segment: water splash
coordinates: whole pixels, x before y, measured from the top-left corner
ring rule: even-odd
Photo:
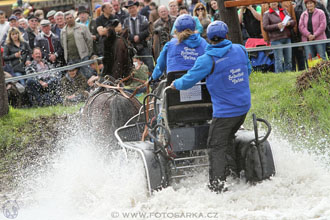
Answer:
[[[269,140],[271,144],[276,165],[277,173],[272,179],[253,186],[242,182],[229,181],[229,191],[220,195],[210,192],[207,187],[208,175],[207,170],[156,193],[151,197],[147,197],[146,184],[141,161],[137,158],[127,162],[121,151],[110,152],[109,150],[99,147],[78,135],[67,140],[64,148],[49,161],[49,166],[41,170],[33,171],[30,178],[22,180],[21,194],[18,199],[21,208],[17,220],[76,220],[135,219],[242,219],[246,220],[265,219],[330,219],[330,171],[326,167],[324,161],[319,159],[321,155],[314,155],[307,151],[298,151],[287,141],[273,134]],[[304,145],[298,148],[304,149]],[[179,216],[183,218],[174,218]]]

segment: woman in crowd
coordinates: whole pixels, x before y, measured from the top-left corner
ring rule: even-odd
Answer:
[[[218,19],[219,15],[219,11],[217,1],[215,0],[211,0],[210,4],[211,6],[210,10],[211,18],[211,22],[212,22]]]
[[[291,43],[291,30],[295,26],[296,22],[291,18],[286,10],[280,7],[278,2],[274,2],[269,4],[270,6],[269,10],[263,15],[263,28],[267,33],[272,46],[278,45],[287,44]],[[275,72],[278,73],[286,71],[292,71],[292,48],[283,48],[274,50],[275,62]],[[283,57],[284,59],[284,67],[283,64]]]
[[[20,31],[15,27],[11,27],[8,32],[8,34],[4,48],[4,52],[3,57],[5,62],[6,68],[11,70],[14,77],[18,76],[25,75],[25,66],[29,65],[31,62],[30,63],[31,50],[28,43],[25,42]],[[25,81],[24,80],[20,80],[21,85],[25,85]]]
[[[201,37],[199,33],[194,33],[195,29],[196,23],[193,17],[187,14],[183,14],[178,17],[175,24],[175,33],[177,37],[165,44],[157,60],[157,64],[153,72],[152,77],[154,79],[158,79],[166,69],[167,73],[177,71],[182,71],[189,70],[194,64],[197,58],[198,57],[204,54],[204,51],[207,45],[206,40]]]
[[[206,12],[206,7],[201,3],[197,3],[193,11],[193,15],[197,17],[198,17],[199,20],[203,28],[202,38],[207,38],[206,33],[207,26],[211,23],[209,16]]]
[[[300,18],[299,25],[299,30],[301,34],[301,38],[303,42],[306,41],[322,40],[327,39],[325,31],[326,29],[326,16],[322,10],[316,8],[316,0],[304,0],[306,6],[306,10],[302,14]],[[326,59],[325,50],[325,44],[319,44],[315,45],[308,45],[304,47],[305,49],[306,60],[310,59],[314,57],[318,54],[324,60]]]

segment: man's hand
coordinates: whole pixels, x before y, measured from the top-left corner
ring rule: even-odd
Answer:
[[[21,57],[21,51],[15,53],[15,57],[17,58]]]
[[[51,62],[55,62],[56,60],[56,55],[54,54],[49,54],[49,59]]]
[[[134,37],[134,42],[137,43],[139,42],[139,37],[140,36],[136,35]]]
[[[98,28],[97,26],[97,30],[100,36],[106,36],[108,33],[108,29],[102,26],[99,26]]]
[[[29,66],[31,63],[32,62],[28,60],[25,62],[25,66]]]
[[[48,83],[45,82],[41,80],[39,82],[43,88],[47,88],[48,87]]]
[[[92,35],[92,38],[95,42],[96,38],[97,40],[96,35]]]

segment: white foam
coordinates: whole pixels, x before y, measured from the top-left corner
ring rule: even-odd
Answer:
[[[330,172],[316,156],[303,151],[295,152],[288,142],[272,135],[270,139],[276,165],[277,173],[271,180],[252,186],[242,182],[236,183],[229,181],[229,191],[222,194],[211,193],[207,188],[208,176],[207,170],[156,193],[151,197],[147,197],[147,191],[141,161],[137,159],[126,163],[120,151],[109,154],[80,137],[72,138],[61,153],[52,160],[47,170],[34,175],[32,180],[24,180],[23,192],[18,200],[22,207],[19,211],[18,220],[73,220],[124,219],[124,213],[145,213],[149,219],[174,219],[182,214],[181,219],[201,219],[202,214],[205,219],[242,219],[246,220],[265,219],[330,219]],[[125,219],[143,219],[142,215],[139,216]]]

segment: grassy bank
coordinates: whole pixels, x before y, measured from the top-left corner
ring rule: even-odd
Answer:
[[[289,132],[294,133],[294,131],[301,132],[313,129],[313,132],[318,136],[322,136],[330,133],[330,85],[322,80],[318,83],[312,83],[312,87],[302,92],[297,92],[296,79],[302,73],[293,72],[282,74],[268,73],[270,74],[252,73],[250,81],[250,84],[252,96],[252,107],[249,114],[254,113],[259,117],[267,119],[276,123],[276,126],[281,128],[285,132]]]

